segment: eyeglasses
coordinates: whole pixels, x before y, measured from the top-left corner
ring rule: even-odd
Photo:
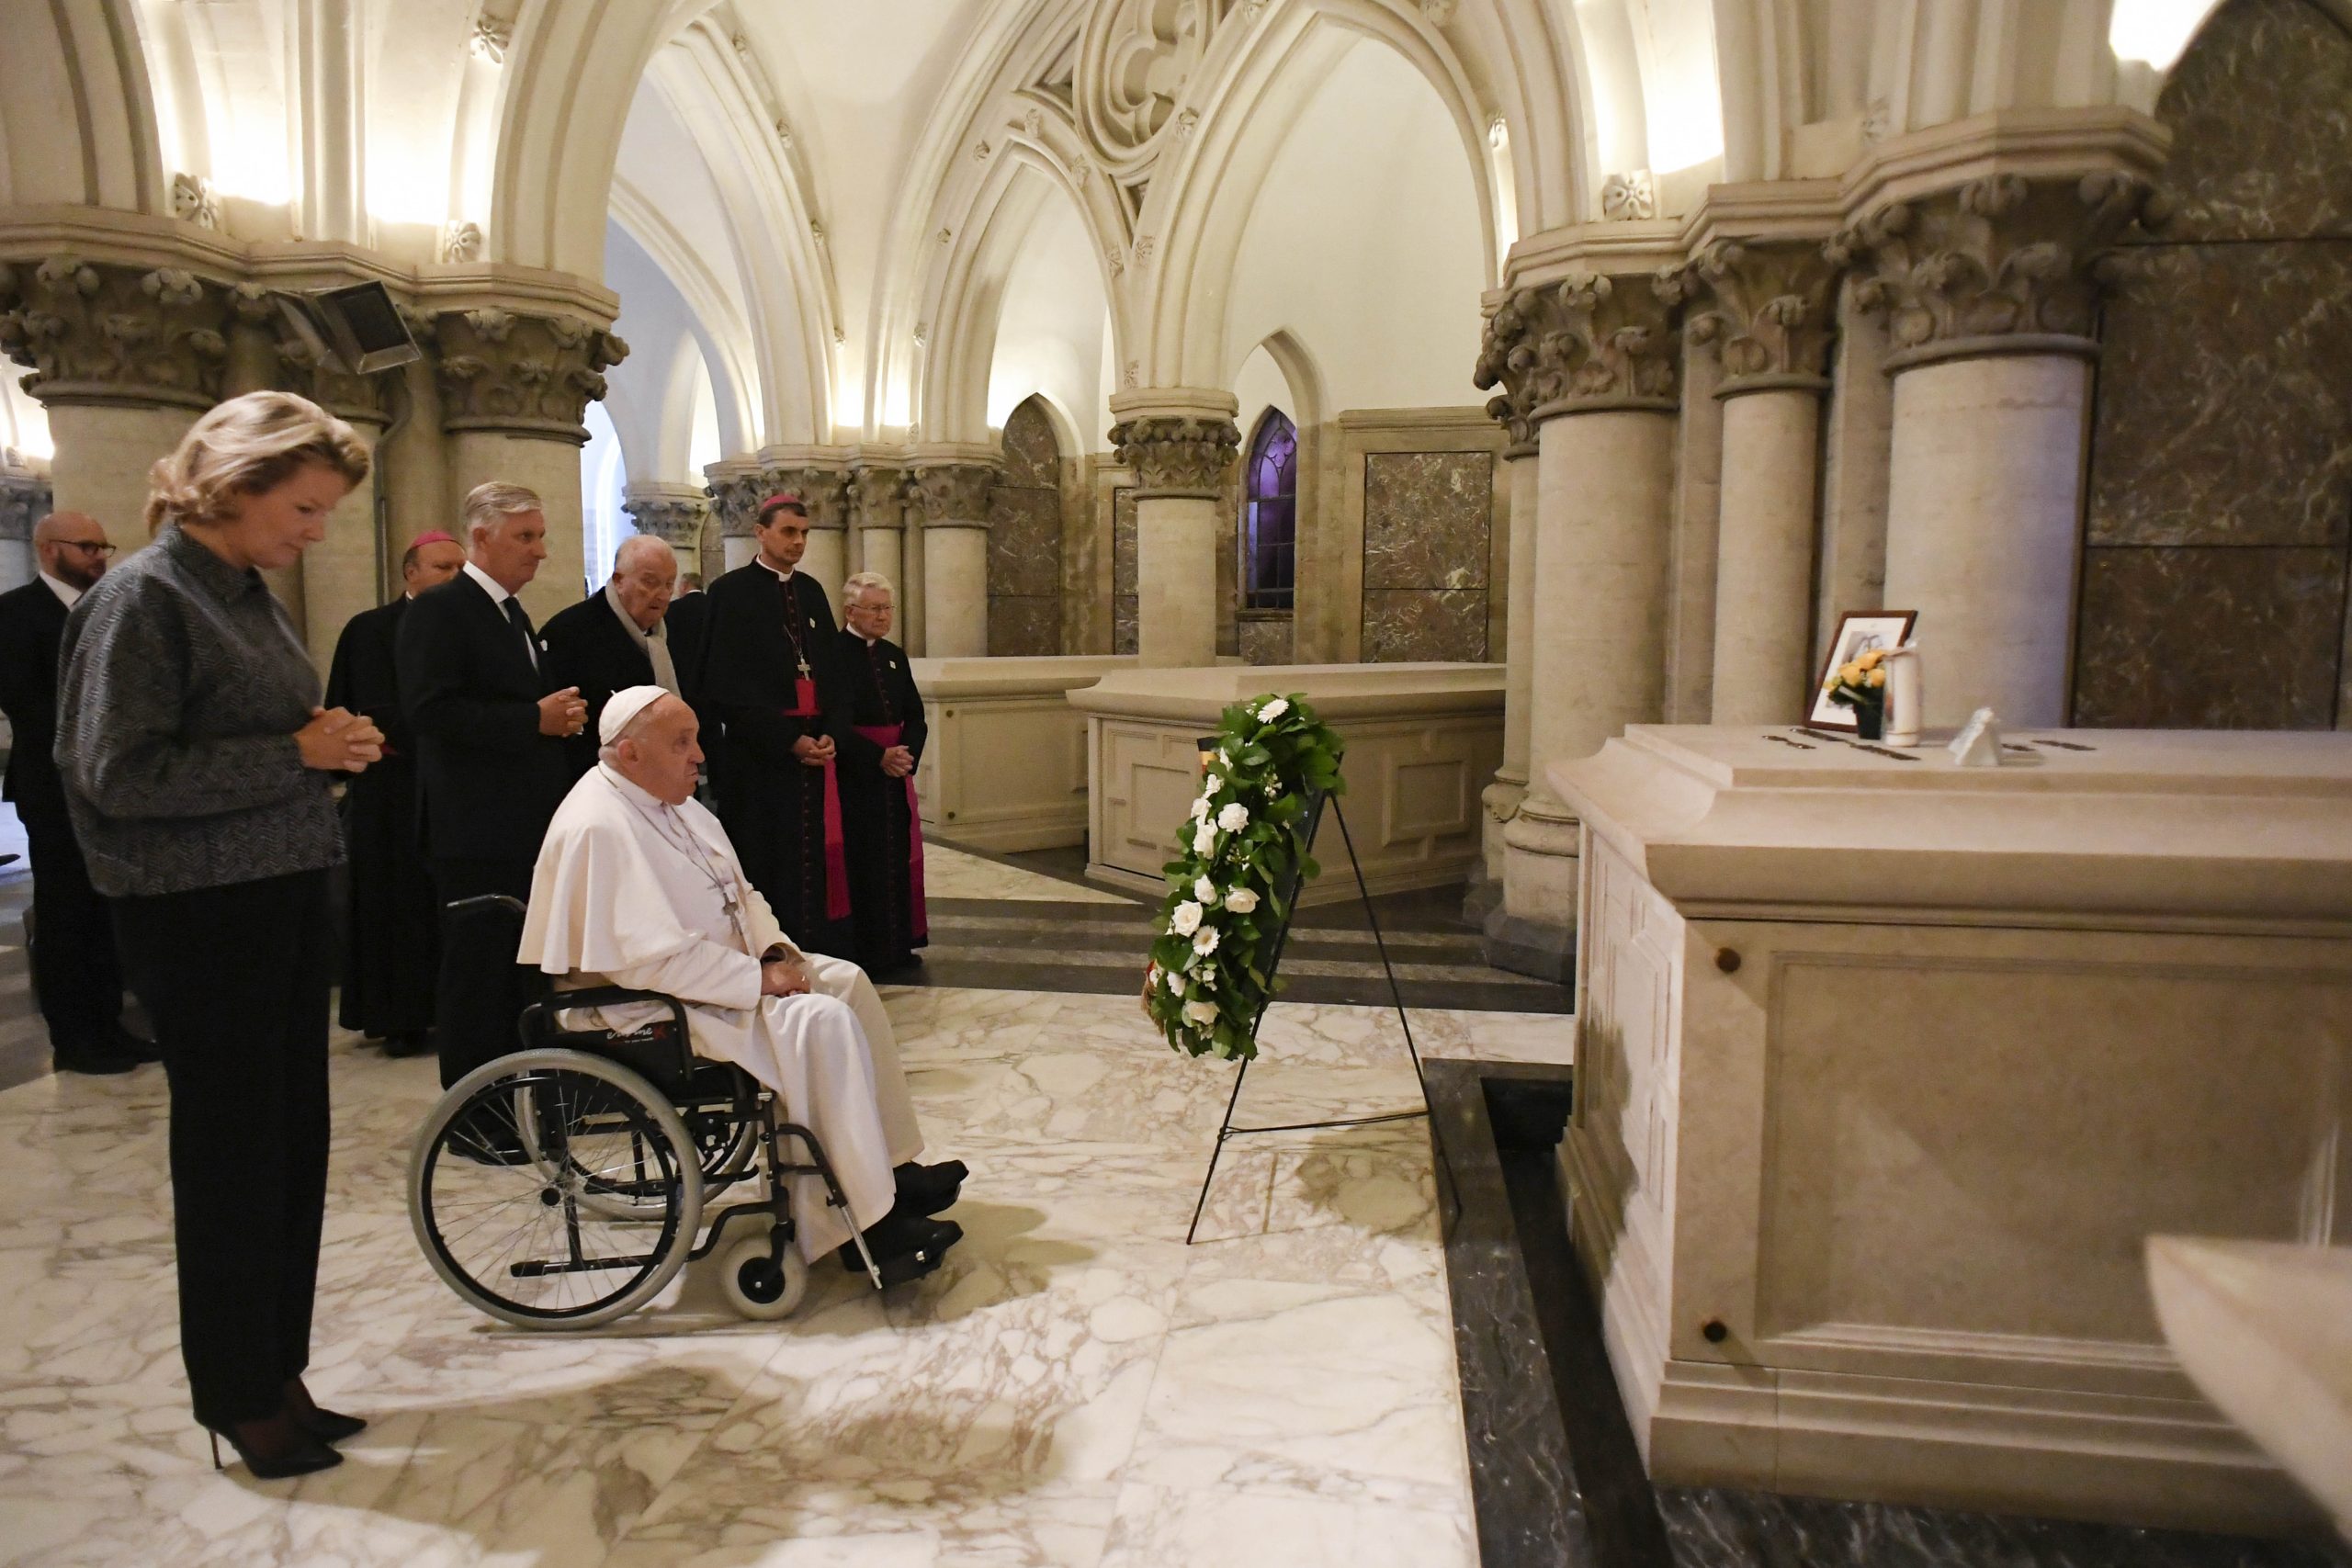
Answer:
[[[110,558],[118,553],[118,547],[108,543],[95,543],[68,539],[56,542],[82,550],[100,558]]]

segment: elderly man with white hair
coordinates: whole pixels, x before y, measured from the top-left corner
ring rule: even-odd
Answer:
[[[639,534],[620,543],[610,579],[602,589],[551,616],[541,630],[553,681],[576,688],[586,708],[586,725],[571,746],[575,772],[584,773],[597,762],[597,734],[604,706],[616,692],[639,685],[656,685],[674,695],[684,695],[664,619],[676,586],[677,562],[672,547],[658,537]]]
[[[737,1064],[777,1094],[786,1120],[809,1127],[822,1144],[851,1210],[846,1222],[812,1176],[791,1179],[798,1247],[811,1260],[849,1242],[851,1223],[863,1232],[889,1284],[931,1272],[962,1233],[959,1225],[931,1217],[956,1201],[964,1164],[917,1165],[922,1145],[888,1017],[869,979],[852,963],[802,952],[784,933],[763,897],[749,883],[719,819],[692,798],[701,753],[694,711],[656,685],[617,692],[604,706],[598,765],[575,784],[547,830],[533,877],[520,956],[569,987],[611,985],[663,993],[686,1003],[695,1054]],[[591,1010],[600,1025],[631,1030],[659,1013],[650,1003]]]

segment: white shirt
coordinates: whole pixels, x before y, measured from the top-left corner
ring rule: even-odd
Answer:
[[[503,616],[507,615],[505,602],[514,597],[510,592],[469,558],[462,570],[490,595]],[[537,637],[534,635],[526,638],[526,647],[535,670],[540,663]]]
[[[40,581],[44,582],[69,611],[77,603],[84,591],[74,588],[43,570],[38,573]]]

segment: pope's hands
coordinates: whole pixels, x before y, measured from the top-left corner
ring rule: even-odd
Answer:
[[[881,771],[890,778],[903,778],[909,776],[915,770],[916,762],[910,749],[904,746],[890,746],[883,751],[880,763]]]
[[[577,687],[568,687],[538,699],[538,729],[540,734],[559,738],[568,738],[578,733],[585,724],[586,705]]]
[[[310,721],[293,735],[304,767],[321,771],[339,771],[356,773],[381,758],[384,749],[384,734],[372,721],[342,708],[328,709],[313,707]]]
[[[820,768],[836,758],[835,741],[830,737],[803,737],[795,739],[792,748],[794,755],[806,766]]]
[[[787,997],[810,992],[810,979],[803,964],[796,958],[778,958],[765,961],[761,965],[762,981],[761,994],[765,997]]]

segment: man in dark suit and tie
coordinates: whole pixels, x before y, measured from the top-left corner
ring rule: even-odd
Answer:
[[[540,497],[522,486],[493,482],[475,487],[463,503],[469,559],[455,579],[415,598],[397,633],[396,660],[401,697],[417,742],[425,845],[443,904],[491,893],[528,899],[533,865],[547,825],[573,779],[564,745],[584,724],[585,710],[577,690],[557,687],[530,620],[515,597],[546,558],[546,520]],[[528,995],[513,951],[495,948],[445,915],[437,1005],[440,1069],[445,1088],[484,1062],[515,1048],[514,1023]]]
[[[118,1075],[155,1057],[152,1047],[125,1030],[119,1020],[124,998],[108,908],[91,885],[70,820],[54,756],[59,644],[71,605],[103,575],[114,550],[101,524],[86,514],[67,512],[43,517],[33,531],[39,570],[36,580],[0,596],[0,705],[12,726],[13,741],[1,795],[14,803],[28,834],[34,881],[31,966],[58,1072]]]
[[[684,696],[665,618],[676,576],[675,556],[669,546],[657,537],[639,535],[623,541],[616,552],[612,578],[603,589],[550,617],[542,632],[550,677],[576,687],[587,707],[583,730],[570,742],[575,776],[594,769],[597,760],[596,739],[605,702],[617,691],[643,685],[658,685],[673,695]]]

